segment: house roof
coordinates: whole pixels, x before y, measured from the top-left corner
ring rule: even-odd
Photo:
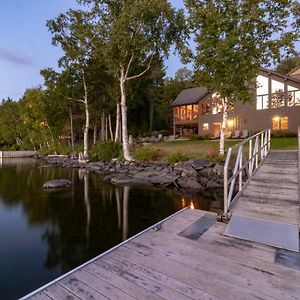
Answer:
[[[176,98],[171,104],[172,107],[176,106],[187,105],[195,104],[202,100],[213,91],[208,89],[204,87],[195,87],[197,88],[193,88],[185,89],[179,93],[179,94]],[[266,73],[284,78],[285,80],[289,80],[295,82],[295,83],[300,84],[300,75],[283,75],[271,70],[261,67],[261,69],[260,73],[266,72]]]
[[[171,106],[178,106],[183,105],[194,104],[198,103],[198,101],[209,93],[209,91],[207,88],[203,87],[197,87],[195,88],[191,88],[181,91],[174,101],[172,102]]]

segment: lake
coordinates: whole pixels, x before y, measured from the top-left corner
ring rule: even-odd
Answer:
[[[207,210],[218,209],[219,202],[203,196],[195,198],[182,195],[175,190],[145,186],[117,187],[107,182],[103,182],[98,174],[81,169],[46,168],[40,165],[39,161],[28,159],[2,159],[0,163],[0,291],[1,299],[15,299],[24,295],[107,250],[117,244],[163,219],[182,208],[191,204],[196,208]],[[67,179],[72,182],[71,188],[56,190],[44,190],[42,187],[45,181],[61,178]]]

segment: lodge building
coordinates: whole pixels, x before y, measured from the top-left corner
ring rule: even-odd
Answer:
[[[227,129],[227,137],[230,137],[231,132],[246,131],[254,133],[270,127],[273,132],[279,131],[296,133],[298,125],[300,127],[300,68],[294,70],[287,75],[282,75],[267,69],[262,68],[257,76],[257,87],[253,94],[253,100],[247,103],[236,102],[228,114]],[[171,104],[173,112],[173,133],[181,135],[196,134],[210,134],[216,137],[219,135],[222,119],[222,106],[217,92],[213,90],[209,90],[203,87],[184,89]]]

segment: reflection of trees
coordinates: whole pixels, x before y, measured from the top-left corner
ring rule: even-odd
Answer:
[[[285,94],[283,90],[280,90],[276,91],[276,92],[272,94],[271,105],[272,108],[276,108],[284,106]]]
[[[82,263],[119,243],[123,240],[159,221],[177,210],[181,199],[180,195],[173,191],[149,187],[116,187],[108,183],[100,181],[98,175],[84,170],[53,168],[37,168],[33,165],[13,166],[13,165],[0,169],[0,198],[4,206],[11,206],[21,205],[30,226],[39,226],[43,232],[43,239],[47,246],[47,255],[44,264],[47,269],[57,268],[64,272]],[[70,189],[47,191],[43,190],[42,186],[45,181],[59,178],[71,179],[72,185]]]

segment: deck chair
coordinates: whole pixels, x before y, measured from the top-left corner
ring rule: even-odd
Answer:
[[[240,136],[240,132],[241,131],[237,130],[233,132],[235,133],[232,135],[233,140],[234,139],[238,139]]]
[[[247,130],[243,130],[242,133],[243,134],[239,137],[242,139],[246,139],[248,137],[249,133],[249,131]]]

